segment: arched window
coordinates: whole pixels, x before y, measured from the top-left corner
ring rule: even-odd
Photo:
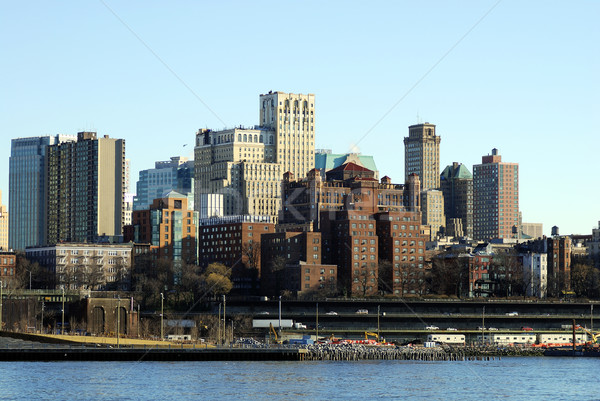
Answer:
[[[240,134],[238,134],[238,141],[241,142],[242,140],[242,135]]]
[[[243,136],[243,142],[247,142],[247,136],[245,133]]]
[[[256,135],[254,135],[254,142],[257,143],[258,141],[258,136]]]
[[[263,135],[260,135],[260,143],[263,143]]]

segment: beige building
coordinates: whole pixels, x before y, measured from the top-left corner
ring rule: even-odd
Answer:
[[[422,224],[430,227],[430,239],[432,241],[443,233],[445,226],[444,199],[442,191],[430,189],[421,192],[421,202]]]
[[[202,198],[207,194],[221,194],[223,198],[223,211],[225,215],[241,215],[246,214],[271,216],[274,223],[281,204],[280,192],[281,174],[281,166],[275,162],[275,135],[273,131],[262,129],[252,129],[236,128],[222,131],[201,130],[196,134],[195,157],[195,203],[200,206]]]
[[[8,242],[9,218],[8,209],[2,202],[2,192],[0,189],[0,250],[8,251]]]
[[[276,149],[275,161],[281,165],[281,174],[291,172],[296,177],[304,177],[315,165],[314,155],[315,151],[314,109],[315,99],[314,94],[295,94],[280,92],[271,92],[260,95],[260,126],[270,129],[274,132]]]
[[[405,182],[410,174],[414,173],[419,176],[423,190],[436,189],[440,188],[440,144],[441,138],[436,135],[436,125],[427,123],[409,126],[409,136],[404,138],[405,150]]]
[[[36,262],[50,273],[54,273],[54,285],[56,289],[66,289],[77,290],[81,289],[98,290],[130,290],[131,280],[132,243],[122,244],[61,243],[52,246],[31,248],[26,248],[26,256],[29,261]]]
[[[526,235],[534,239],[541,238],[543,235],[543,223],[521,223],[521,228],[522,234]]]
[[[281,205],[281,182],[284,173],[291,172],[297,177],[304,177],[314,166],[314,95],[291,94],[280,92],[271,92],[260,96],[260,125],[250,129],[242,128],[227,129],[222,131],[200,130],[196,133],[195,154],[195,201],[199,204],[202,194],[223,194],[223,215],[250,215],[269,216],[272,222],[276,222]]]

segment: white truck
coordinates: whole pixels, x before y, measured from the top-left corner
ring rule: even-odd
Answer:
[[[300,322],[295,322],[293,326],[296,329],[307,329],[307,326],[304,324]]]

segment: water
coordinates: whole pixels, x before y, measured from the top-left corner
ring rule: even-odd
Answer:
[[[491,361],[447,362],[380,361],[346,362],[67,362],[0,362],[0,400],[7,400],[196,400],[294,400],[298,399],[335,400],[419,399],[436,400],[600,400],[600,384],[598,377],[600,358],[526,358],[520,357]]]

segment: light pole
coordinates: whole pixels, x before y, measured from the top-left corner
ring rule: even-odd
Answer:
[[[161,307],[160,324],[161,342],[164,338],[163,334],[163,323],[164,305],[164,297],[163,293],[160,293],[161,299]]]
[[[482,344],[486,343],[485,342],[484,336],[485,326],[485,305],[483,306],[482,317],[482,328],[481,326],[482,334]]]
[[[219,303],[218,318],[217,337],[216,342],[218,347],[221,340],[221,303]]]
[[[377,341],[379,341],[380,335],[380,305],[378,305],[377,310]]]
[[[118,296],[117,315],[117,348],[119,348],[119,344],[120,326],[120,295]]]
[[[281,338],[281,308],[282,310],[281,306],[282,298],[283,297],[279,296],[279,316],[278,320],[279,324],[279,335]]]
[[[227,343],[226,342],[227,335],[226,334],[226,297],[225,295],[221,296],[223,297],[223,344]]]
[[[42,300],[41,317],[41,322],[40,333],[44,333],[44,321],[43,323],[44,317],[44,308],[45,304],[43,300]]]
[[[316,340],[318,343],[319,333],[319,319],[318,311],[319,313],[318,301],[316,304],[316,327],[315,325],[316,331]]]
[[[61,288],[62,292],[62,312],[61,329],[61,335],[64,335],[64,287]]]
[[[2,326],[3,328],[2,321],[2,302],[3,294],[2,296],[3,284],[1,280],[0,281],[0,331],[2,331]]]

